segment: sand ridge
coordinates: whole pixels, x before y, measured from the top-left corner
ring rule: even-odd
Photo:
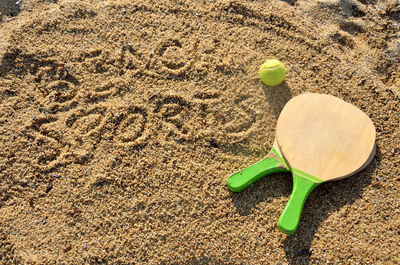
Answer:
[[[169,1],[161,3],[154,1],[32,1],[23,2],[20,14],[7,21],[12,14],[4,14],[0,27],[7,39],[0,42],[0,260],[4,263],[143,264],[305,264],[309,263],[394,264],[400,260],[399,186],[400,134],[399,56],[400,44],[398,9],[395,1],[215,1]],[[276,223],[291,193],[291,177],[287,174],[276,174],[260,181],[238,195],[230,193],[224,184],[228,175],[261,159],[272,146],[277,116],[284,105],[291,97],[306,92],[326,93],[339,97],[363,110],[373,121],[377,131],[377,154],[370,166],[352,178],[322,185],[316,189],[307,201],[299,228],[294,236],[286,237],[277,230]],[[257,77],[257,70],[264,60],[273,57],[281,60],[288,69],[285,83],[273,89],[263,86]]]

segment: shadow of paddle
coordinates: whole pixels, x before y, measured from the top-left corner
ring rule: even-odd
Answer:
[[[21,10],[20,5],[21,1],[11,0],[1,0],[0,3],[0,16],[1,18],[1,13],[5,14],[7,16],[17,16],[20,12]]]
[[[339,210],[344,206],[353,204],[359,198],[361,198],[361,193],[365,187],[371,183],[371,177],[380,164],[381,152],[377,146],[375,157],[367,167],[360,172],[348,178],[341,180],[324,183],[315,189],[310,195],[305,204],[300,222],[297,230],[292,236],[287,236],[283,243],[286,257],[290,264],[309,264],[312,253],[311,245],[316,233],[320,226],[330,215],[330,214]]]
[[[292,189],[292,182],[290,173],[274,173],[263,178],[259,180],[254,183],[249,187],[242,191],[237,193],[231,192],[230,194],[233,204],[237,211],[241,215],[247,215],[251,214],[251,210],[257,205],[261,202],[266,202],[269,198],[273,198],[285,196],[289,196]]]

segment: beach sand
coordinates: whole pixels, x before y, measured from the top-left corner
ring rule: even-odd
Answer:
[[[400,1],[359,0],[215,1],[76,1],[5,0],[0,6],[0,264],[399,264],[400,257]],[[377,133],[377,154],[368,167],[350,178],[320,185],[307,200],[297,233],[289,237],[279,232],[276,225],[292,190],[291,174],[280,173],[264,178],[242,192],[234,194],[226,188],[226,179],[230,174],[263,158],[272,146],[277,117],[289,98],[306,92],[324,93],[336,96],[360,108],[374,121]],[[257,69],[268,58],[278,58],[288,69],[285,83],[269,89],[258,80]]]

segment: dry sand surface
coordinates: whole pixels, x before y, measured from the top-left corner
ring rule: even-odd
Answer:
[[[327,264],[400,264],[400,1],[375,0],[164,1],[0,0],[0,264]],[[275,226],[293,188],[290,174],[275,174],[259,181],[241,193],[230,193],[225,184],[228,175],[263,158],[272,146],[277,118],[284,104],[291,98],[305,92],[329,93],[357,106],[371,117],[377,129],[377,153],[371,164],[363,171],[348,179],[323,184],[308,198],[297,233],[286,237]],[[262,85],[257,76],[257,69],[266,58],[279,58],[287,67],[286,83],[272,89]]]

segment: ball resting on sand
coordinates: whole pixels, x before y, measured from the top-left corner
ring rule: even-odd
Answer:
[[[280,84],[284,79],[285,78],[286,70],[284,66],[280,61],[275,59],[270,59],[272,60],[268,60],[263,64],[262,64],[259,70],[259,73],[261,81],[265,84],[269,86],[276,86]]]

